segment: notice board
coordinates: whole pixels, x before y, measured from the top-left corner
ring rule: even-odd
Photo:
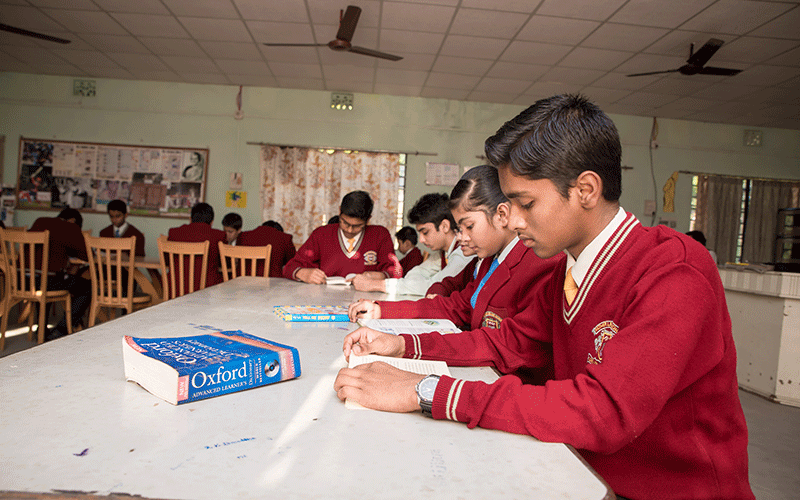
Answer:
[[[210,149],[62,141],[26,138],[20,138],[16,207],[20,209],[61,209],[69,207],[84,211],[106,212],[106,205],[115,198],[127,202],[129,214],[186,217],[194,204],[204,200]]]

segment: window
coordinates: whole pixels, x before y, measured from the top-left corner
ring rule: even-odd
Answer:
[[[396,222],[395,233],[403,227],[404,217],[404,202],[405,192],[406,170],[406,165],[407,155],[402,152],[399,156],[399,165],[398,188],[398,201]]]

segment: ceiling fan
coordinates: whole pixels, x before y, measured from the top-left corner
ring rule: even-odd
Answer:
[[[401,60],[402,57],[362,47],[350,45],[362,9],[356,6],[347,6],[346,11],[340,11],[340,15],[339,28],[335,39],[327,43],[262,43],[266,46],[282,47],[302,47],[327,46],[336,51],[347,51],[359,54],[395,61]]]
[[[43,34],[19,28],[0,23],[0,30],[22,35],[37,38],[48,41],[55,42],[63,44],[68,44],[72,41],[65,39]]]
[[[627,75],[629,77],[642,76],[676,72],[689,76],[697,74],[707,75],[732,76],[741,72],[743,70],[706,66],[705,65],[723,44],[722,40],[711,38],[696,52],[694,52],[694,44],[691,44],[690,51],[690,55],[686,65],[676,69],[669,70],[631,74]]]

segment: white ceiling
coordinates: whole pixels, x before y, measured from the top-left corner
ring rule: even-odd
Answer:
[[[562,92],[582,92],[612,113],[800,130],[800,0],[349,0],[363,9],[352,44],[404,56],[397,63],[353,53],[336,53],[326,47],[265,47],[262,42],[325,43],[335,37],[340,10],[347,7],[347,1],[317,0],[0,0],[0,23],[73,40],[69,46],[0,31],[0,71],[91,77],[342,91],[528,105],[539,98]],[[697,48],[713,36],[726,42],[708,64],[744,70],[734,77],[671,74],[628,78],[625,74],[678,68],[686,62],[691,42]]]

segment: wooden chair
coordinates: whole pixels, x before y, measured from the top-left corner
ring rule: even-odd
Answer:
[[[100,308],[124,309],[129,313],[139,308],[145,307],[151,303],[150,295],[134,296],[135,249],[136,237],[122,238],[116,238],[94,237],[84,234],[86,244],[92,288],[92,299],[89,316],[89,328],[95,325]],[[119,279],[127,275],[127,279]]]
[[[269,273],[269,267],[271,255],[271,245],[261,246],[236,246],[228,245],[222,242],[218,242],[224,282],[242,276],[255,276],[266,277]]]
[[[164,301],[206,288],[207,269],[210,241],[194,242],[178,242],[168,241],[166,235],[160,235],[157,241],[161,266],[163,289],[163,297]],[[195,277],[199,271],[199,287],[195,291]],[[201,259],[201,265],[197,267],[196,262]]]
[[[72,334],[71,297],[67,290],[49,291],[48,286],[49,231],[38,232],[6,231],[0,228],[0,241],[2,245],[2,256],[6,271],[6,295],[3,301],[3,314],[0,323],[0,350],[4,349],[5,337],[8,325],[9,310],[19,302],[35,303],[39,304],[38,327],[38,344],[43,343],[47,326],[46,319],[47,304],[54,302],[64,302],[68,333]],[[28,338],[32,339],[33,313],[28,318]],[[39,255],[41,262],[36,262]]]

